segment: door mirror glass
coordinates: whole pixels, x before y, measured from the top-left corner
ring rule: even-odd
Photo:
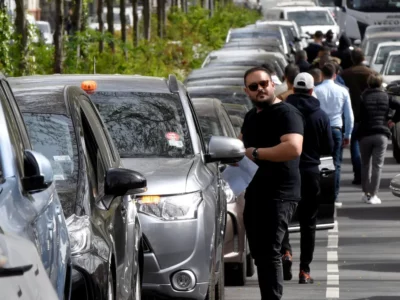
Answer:
[[[133,195],[145,192],[147,189],[147,182],[144,176],[137,172],[128,169],[118,168],[112,168],[107,171],[105,181],[105,194],[116,197],[117,196]]]
[[[37,152],[30,150],[24,150],[24,175],[25,175],[22,179],[22,183],[25,191],[32,193],[42,191],[48,188],[53,182],[53,172],[51,164],[49,160],[43,155]]]
[[[239,161],[244,157],[245,153],[245,148],[242,141],[238,139],[222,136],[212,136],[209,143],[208,150],[208,154],[206,155],[206,159],[207,163],[214,162],[219,162],[229,164],[235,163]]]

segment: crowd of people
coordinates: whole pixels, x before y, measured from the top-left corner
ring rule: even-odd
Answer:
[[[381,200],[378,196],[380,178],[392,125],[390,111],[399,108],[400,104],[389,97],[382,87],[382,77],[366,65],[363,52],[360,48],[352,49],[350,40],[343,33],[337,49],[331,31],[325,35],[318,30],[307,48],[296,53],[296,62],[285,67],[285,81],[280,85],[275,85],[273,80],[274,70],[267,65],[250,69],[244,74],[245,90],[255,107],[245,117],[240,137],[246,148],[246,156],[256,162],[259,169],[246,191],[246,204],[244,214],[244,220],[251,253],[257,266],[259,284],[263,300],[277,300],[282,298],[284,280],[292,280],[292,251],[289,238],[288,224],[297,209],[300,225],[301,243],[299,284],[313,284],[310,267],[313,258],[318,207],[317,197],[320,191],[320,179],[319,166],[321,156],[332,156],[335,167],[335,207],[343,206],[339,196],[340,186],[340,174],[344,147],[350,147],[354,177],[353,184],[362,186],[361,201],[370,204],[380,204]]]

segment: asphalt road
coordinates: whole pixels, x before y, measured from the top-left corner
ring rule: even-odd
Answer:
[[[314,261],[311,266],[311,274],[315,281],[314,285],[301,285],[297,283],[299,252],[299,234],[292,234],[291,239],[294,249],[293,280],[285,283],[283,300],[322,300],[326,299],[357,300],[400,300],[400,199],[393,196],[389,189],[390,180],[400,172],[400,165],[397,165],[392,157],[391,146],[390,144],[386,156],[379,197],[383,200],[381,205],[370,205],[361,203],[361,187],[350,184],[353,178],[349,151],[345,149],[342,171],[341,192],[340,197],[343,204],[342,208],[337,209],[337,226],[334,230],[317,232],[316,250]],[[245,287],[226,287],[225,294],[225,300],[261,300],[256,275],[249,279]]]

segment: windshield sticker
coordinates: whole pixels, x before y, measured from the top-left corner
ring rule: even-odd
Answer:
[[[54,161],[71,161],[71,159],[69,155],[62,155],[58,156],[53,156]]]
[[[180,136],[176,133],[172,132],[169,132],[165,135],[166,137],[169,141],[178,141],[180,140]]]
[[[53,176],[54,180],[58,181],[56,180],[65,180],[65,179],[64,175],[60,174],[56,174]]]
[[[168,142],[170,146],[176,147],[179,148],[183,148],[183,142],[178,140],[169,140]]]

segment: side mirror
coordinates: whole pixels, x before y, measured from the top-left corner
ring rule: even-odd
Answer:
[[[362,42],[361,41],[360,39],[356,39],[353,44],[358,47],[359,46],[360,46]]]
[[[47,189],[53,182],[53,170],[50,161],[43,155],[37,152],[30,150],[24,150],[24,175],[25,175],[22,179],[22,184],[25,191],[32,193],[39,192]]]
[[[208,153],[206,156],[206,163],[216,162],[220,162],[226,164],[230,164],[235,163],[241,160],[244,156],[246,151],[242,141],[239,140],[239,139],[222,136],[212,136],[209,143],[208,149]]]
[[[137,172],[128,169],[118,168],[112,168],[106,172],[104,189],[105,195],[117,197],[116,196],[134,195],[134,194],[144,193],[147,189],[147,182],[145,177],[141,174]]]

